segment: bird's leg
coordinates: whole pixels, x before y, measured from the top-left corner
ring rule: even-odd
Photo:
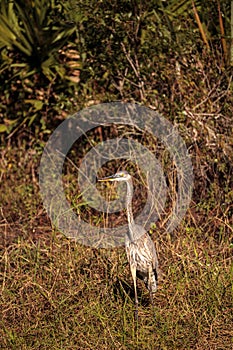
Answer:
[[[154,303],[153,294],[151,290],[150,291],[150,300],[153,307],[154,307]]]
[[[154,303],[154,300],[152,290],[152,275],[153,271],[151,267],[149,267],[148,274],[148,284],[150,296],[150,300],[152,307],[153,312],[154,314],[154,318],[156,318]]]
[[[134,285],[135,301],[135,319],[137,322],[138,318],[138,300],[137,293],[136,276],[136,267],[134,264],[130,266],[132,276]]]
[[[148,287],[150,295],[150,301],[153,307],[154,304],[153,298],[152,287],[152,281],[151,277],[153,272],[151,267],[149,267],[148,274]]]

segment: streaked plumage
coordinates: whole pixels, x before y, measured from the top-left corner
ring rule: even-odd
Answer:
[[[148,290],[154,294],[157,290],[157,273],[158,265],[156,252],[154,244],[147,232],[144,232],[139,238],[132,242],[126,238],[126,251],[128,260],[131,265],[136,264],[136,273],[139,278],[143,280]]]

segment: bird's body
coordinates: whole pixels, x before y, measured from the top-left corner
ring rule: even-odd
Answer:
[[[136,276],[143,280],[147,288],[151,293],[155,293],[157,289],[157,273],[158,265],[156,253],[154,244],[152,240],[146,232],[134,241],[127,240],[126,238],[125,242],[126,252],[127,256],[130,266],[136,264]]]
[[[129,229],[125,236],[125,240],[126,252],[130,267],[134,283],[135,296],[136,310],[137,315],[138,302],[136,284],[136,276],[142,279],[147,287],[150,293],[151,298],[152,300],[152,295],[157,289],[157,277],[158,263],[156,251],[154,243],[151,238],[142,226],[135,224],[132,211],[132,204],[133,188],[132,179],[130,175],[125,171],[120,171],[114,175],[103,179],[99,179],[99,181],[125,181],[127,185],[126,204]]]

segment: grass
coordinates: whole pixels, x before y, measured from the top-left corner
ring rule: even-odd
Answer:
[[[138,281],[139,299],[139,319],[137,325],[134,320],[134,300],[133,285],[124,249],[99,250],[81,246],[68,239],[51,227],[39,197],[36,170],[40,154],[26,149],[21,150],[10,147],[2,153],[1,168],[2,172],[1,179],[2,184],[0,213],[1,247],[1,301],[0,310],[1,314],[0,341],[1,349],[68,349],[150,349],[154,350],[177,349],[216,350],[233,348],[233,312],[232,303],[233,289],[232,230],[228,221],[224,221],[222,216],[210,213],[206,218],[204,208],[196,220],[193,216],[193,212],[198,213],[198,205],[193,203],[178,231],[171,235],[153,231],[153,237],[158,251],[160,268],[159,279],[159,288],[154,298],[154,308],[150,305],[148,293],[142,283]],[[216,220],[221,223],[221,227],[216,231]]]

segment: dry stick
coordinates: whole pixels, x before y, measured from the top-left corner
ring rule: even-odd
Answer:
[[[227,46],[225,36],[224,26],[223,24],[222,15],[220,7],[220,3],[219,0],[217,0],[218,5],[219,21],[221,35],[221,39],[224,55],[225,62],[227,62],[228,56],[227,50]]]
[[[121,75],[121,74],[119,70],[117,70],[118,76],[121,77],[121,79],[120,81],[119,79],[119,85],[116,84],[118,83],[113,82],[113,84],[115,87],[120,93],[122,98],[124,97],[123,92],[124,85],[128,71],[128,67],[126,67],[125,70],[123,77],[122,78]]]
[[[206,45],[206,46],[208,50],[210,49],[208,41],[201,22],[196,8],[195,5],[194,1],[192,1],[193,9],[196,20],[201,34],[203,40]]]
[[[121,45],[124,53],[134,72],[139,81],[139,85],[138,85],[140,93],[140,96],[143,101],[144,99],[144,91],[145,93],[143,86],[143,81],[141,79],[139,71],[138,72],[139,68],[139,66],[137,71],[137,69],[133,61],[127,52],[125,46],[123,42],[121,42]],[[136,61],[137,63],[137,60]]]
[[[138,77],[139,81],[139,86],[141,99],[143,100],[145,99],[144,95],[145,97],[144,81],[141,78],[140,73],[139,73]],[[135,61],[138,72],[140,72],[140,70],[139,63],[136,54],[135,57]]]

